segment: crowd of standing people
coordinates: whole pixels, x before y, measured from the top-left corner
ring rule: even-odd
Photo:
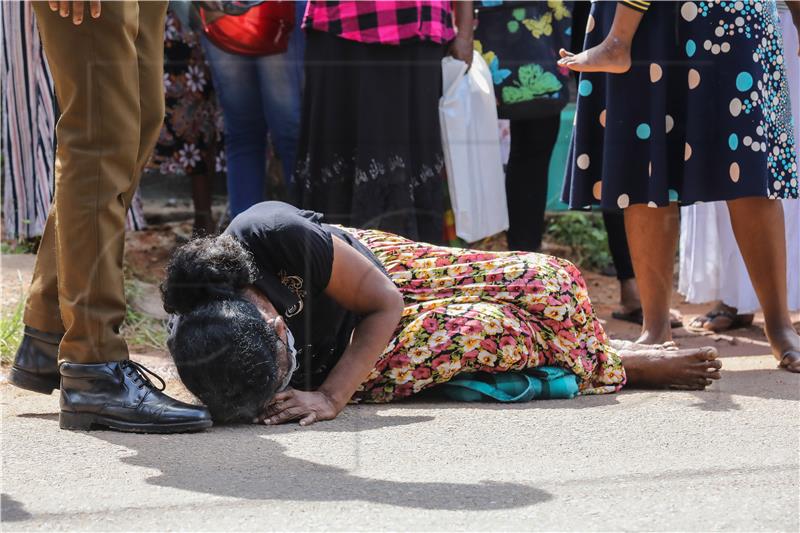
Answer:
[[[448,381],[460,371],[500,372],[554,363],[576,373],[583,394],[613,392],[628,382],[702,388],[718,377],[719,364],[709,351],[681,353],[682,361],[661,365],[607,339],[591,307],[580,272],[567,262],[532,253],[541,249],[549,166],[566,104],[578,93],[563,194],[570,209],[602,209],[621,292],[621,318],[643,324],[636,346],[665,346],[677,321],[669,306],[677,244],[681,243],[680,289],[692,302],[721,301],[692,327],[718,331],[748,323],[748,314],[763,308],[768,338],[780,367],[800,373],[800,339],[791,322],[789,308],[800,308],[800,207],[798,203],[797,113],[800,3],[767,1],[637,2],[368,1],[292,2],[292,21],[281,21],[285,48],[269,55],[245,53],[222,40],[213,22],[275,8],[266,2],[84,2],[3,3],[4,77],[10,81],[3,97],[4,229],[16,237],[42,236],[25,315],[26,332],[11,381],[38,391],[62,390],[62,428],[85,428],[97,424],[124,430],[192,430],[210,426],[210,414],[158,392],[139,364],[131,363],[119,329],[126,311],[121,265],[125,228],[142,224],[135,193],[144,169],[191,176],[197,237],[171,265],[165,287],[165,305],[182,318],[173,325],[170,348],[186,383],[220,420],[303,418],[307,423],[334,417],[351,398],[387,402]],[[438,110],[445,54],[471,64],[476,50],[491,70],[499,116],[511,120],[511,144],[506,176],[509,255],[442,248],[447,193]],[[269,153],[279,160],[288,204],[263,204]],[[230,226],[213,220],[210,181],[218,171],[226,171]],[[151,408],[98,414],[95,396],[84,394],[86,385],[104,390],[102,402],[125,405],[135,385]],[[221,369],[218,361],[199,364],[196,350],[237,347]],[[270,385],[252,391],[253,373],[265,351],[275,355],[260,371]],[[361,296],[346,272],[381,277]],[[240,330],[222,327],[234,317]],[[309,320],[326,326],[313,332]]]

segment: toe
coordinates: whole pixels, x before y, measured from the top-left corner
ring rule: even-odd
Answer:
[[[706,374],[706,378],[709,379],[713,380],[717,380],[721,379],[721,372],[718,370],[714,370],[716,371],[711,371]]]
[[[560,57],[564,58],[566,57],[570,57],[574,56],[574,54],[562,48],[559,51],[559,53]]]

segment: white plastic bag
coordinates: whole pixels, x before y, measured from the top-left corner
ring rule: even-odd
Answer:
[[[508,215],[505,190],[505,179],[502,165],[496,105],[492,79],[489,68],[479,53],[474,52],[472,66],[466,74],[467,64],[448,56],[442,60],[443,84],[443,94],[439,104],[441,130],[451,203],[454,211],[457,236],[468,242],[474,242],[508,229]]]

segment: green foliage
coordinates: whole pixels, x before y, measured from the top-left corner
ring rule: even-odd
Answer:
[[[145,314],[137,311],[129,305],[127,307],[125,320],[121,329],[121,333],[126,340],[129,346],[134,348],[166,351],[167,330],[165,321]],[[138,290],[135,283],[127,281],[130,277],[126,277],[125,287],[127,300],[130,301],[132,297]]]
[[[0,242],[0,253],[5,254],[30,254],[35,253],[38,246],[38,239],[26,240],[4,241]]]
[[[12,361],[18,346],[21,341],[24,329],[23,318],[26,296],[24,292],[22,279],[20,277],[20,297],[17,303],[11,308],[3,308],[0,312],[0,360],[4,364],[8,364]]]
[[[561,214],[555,214],[550,218],[547,230],[548,236],[555,242],[568,246],[572,249],[574,260],[579,267],[595,270],[599,270],[608,265],[611,261],[606,230],[601,215],[594,213],[581,213],[570,212]]]

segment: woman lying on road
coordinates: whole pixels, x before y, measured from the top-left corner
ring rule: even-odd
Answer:
[[[721,364],[713,348],[682,350],[609,341],[592,308],[584,281],[578,269],[566,260],[534,253],[488,252],[432,246],[375,230],[361,230],[323,224],[321,215],[278,202],[259,203],[235,218],[222,236],[194,240],[175,251],[162,290],[166,310],[176,315],[168,344],[184,384],[208,406],[216,422],[259,421],[272,424],[299,419],[301,425],[332,419],[351,401],[386,402],[404,398],[447,381],[460,372],[508,372],[545,365],[559,365],[577,374],[582,395],[617,392],[622,386],[704,388],[720,377]]]

